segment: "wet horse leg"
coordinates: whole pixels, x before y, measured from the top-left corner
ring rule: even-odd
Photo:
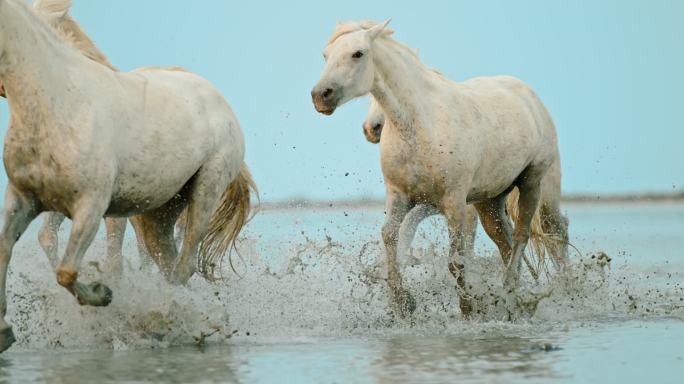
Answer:
[[[492,199],[476,203],[475,206],[479,214],[482,225],[485,231],[490,238],[496,245],[498,249],[504,265],[508,266],[512,249],[512,229],[510,221],[506,213],[506,208],[507,192],[497,197]]]
[[[66,217],[62,213],[56,212],[48,212],[39,231],[38,239],[41,247],[45,253],[49,261],[51,267],[54,271],[59,264],[58,251],[58,242],[59,244],[58,234],[59,228]]]
[[[405,217],[400,227],[398,235],[397,252],[397,256],[400,264],[405,263],[408,259],[408,255],[418,227],[422,221],[428,217],[440,213],[431,205],[420,204],[413,208]]]
[[[122,250],[125,233],[127,218],[119,218],[110,217],[105,218],[106,234],[106,242],[107,246],[106,253],[106,265],[105,270],[114,276],[121,277],[123,270],[123,261]]]
[[[177,247],[181,247],[187,226],[187,209],[181,213],[178,219],[175,226],[175,239]]]
[[[20,194],[9,184],[6,192],[4,220],[0,237],[0,353],[10,347],[15,340],[11,326],[5,321],[5,317],[7,309],[6,292],[6,282],[9,263],[12,255],[12,251],[15,244],[30,223],[39,213],[36,202],[29,198]]]
[[[81,305],[100,306],[106,306],[112,301],[112,290],[103,284],[96,282],[87,285],[78,281],[78,275],[85,252],[95,237],[101,220],[108,206],[108,201],[98,197],[82,198],[76,206],[72,219],[73,223],[65,254],[56,272],[58,283],[67,289],[77,300]]]
[[[144,233],[142,220],[137,216],[128,218],[134,230],[136,238],[136,244],[141,265],[146,267],[151,265],[155,262],[150,255],[146,247],[144,237]]]
[[[521,262],[524,251],[530,236],[530,226],[538,205],[540,197],[540,184],[541,178],[545,169],[541,172],[534,168],[527,168],[519,178],[517,182],[517,186],[519,191],[518,210],[518,216],[515,225],[511,258],[506,270],[504,283],[507,288],[511,290],[515,290],[519,282]]]
[[[471,205],[468,205],[466,213],[466,228],[465,247],[466,251],[469,256],[474,256],[474,248],[477,231],[478,217],[478,213],[475,207]]]
[[[222,156],[215,159],[205,164],[196,175],[188,195],[188,204],[183,216],[186,224],[184,231],[180,254],[174,269],[172,280],[175,284],[186,284],[198,268],[199,252],[200,244],[207,234],[212,217],[224,193],[232,181],[229,174],[226,170],[226,163]]]
[[[183,208],[181,200],[177,199],[176,198],[154,211],[147,212],[134,218],[135,225],[138,226],[144,240],[147,252],[152,259],[157,265],[161,273],[171,283],[174,266],[178,255],[178,251],[173,236],[173,228],[178,215]]]
[[[568,244],[569,240],[568,231],[568,220],[561,212],[557,203],[551,203],[542,201],[540,212],[542,228],[545,234],[552,235],[551,244],[549,247],[552,261],[557,271],[562,271],[568,262]]]
[[[409,293],[402,287],[402,280],[399,267],[397,260],[397,249],[399,232],[403,221],[408,213],[414,205],[407,196],[398,191],[388,188],[386,206],[386,219],[382,229],[382,236],[386,251],[386,256],[388,271],[388,283],[391,301],[400,316],[404,317],[409,313],[415,311],[416,303]]]
[[[447,221],[449,233],[449,262],[448,267],[450,272],[456,280],[457,284],[456,289],[459,296],[459,307],[464,318],[469,318],[472,310],[472,304],[468,294],[465,277],[466,247],[466,212],[467,208],[466,199],[466,194],[459,192],[453,192],[445,198],[442,209]]]

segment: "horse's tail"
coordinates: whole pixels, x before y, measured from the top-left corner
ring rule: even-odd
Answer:
[[[201,243],[198,260],[198,270],[207,280],[214,280],[216,268],[220,266],[223,257],[235,243],[238,235],[251,218],[251,193],[254,193],[258,202],[259,198],[257,187],[246,164],[243,164],[238,175],[228,186],[224,192],[219,203],[210,220],[208,231]]]
[[[525,259],[528,269],[536,280],[543,272],[548,272],[546,261],[546,256],[553,253],[557,249],[560,240],[554,235],[546,233],[543,228],[541,214],[540,216],[541,209],[538,208],[533,217],[530,228],[530,239],[529,243],[533,252],[534,260]],[[518,216],[518,206],[519,192],[516,188],[512,190],[507,199],[507,212],[514,223]]]

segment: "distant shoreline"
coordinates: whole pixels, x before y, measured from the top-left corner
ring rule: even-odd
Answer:
[[[580,205],[619,204],[663,204],[684,203],[684,193],[646,193],[642,194],[607,195],[587,194],[578,194],[566,195],[561,198],[561,204]],[[350,210],[367,209],[383,209],[385,204],[384,199],[377,199],[362,198],[358,199],[338,200],[325,201],[321,200],[293,199],[287,201],[263,202],[259,205],[259,211],[274,211],[308,209],[323,210],[329,210],[346,209]],[[4,207],[0,207],[0,214],[4,214]]]
[[[575,194],[562,196],[561,204],[639,204],[662,203],[684,203],[684,193],[645,193],[643,194],[609,195],[587,194]],[[380,199],[356,199],[327,201],[317,200],[293,199],[289,201],[271,202],[262,202],[260,206],[260,210],[270,210],[313,209],[339,209],[343,208],[352,209],[360,209],[367,208],[378,209],[384,207],[384,200]]]

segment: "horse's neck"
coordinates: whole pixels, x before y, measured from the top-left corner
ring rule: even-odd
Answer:
[[[386,118],[391,122],[391,127],[406,141],[414,142],[424,136],[422,130],[427,129],[424,123],[428,107],[427,102],[430,98],[427,94],[434,84],[434,74],[417,60],[414,53],[409,49],[392,40],[388,39],[377,43],[374,52],[374,62],[376,69],[376,78],[371,92],[382,108]]]
[[[45,119],[46,115],[55,110],[55,104],[66,105],[69,78],[65,74],[67,68],[71,69],[78,64],[78,58],[58,39],[50,34],[48,27],[39,25],[40,21],[28,13],[29,9],[12,1],[0,1],[0,33],[4,38],[2,55],[0,59],[0,77],[7,92],[8,100],[13,120],[18,121],[25,125]]]

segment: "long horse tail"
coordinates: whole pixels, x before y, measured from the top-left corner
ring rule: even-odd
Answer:
[[[259,202],[258,189],[246,164],[243,164],[238,175],[228,186],[224,192],[219,203],[210,220],[208,231],[200,245],[198,261],[198,270],[207,280],[216,280],[215,271],[220,268],[221,262],[225,254],[234,246],[238,236],[243,228],[250,221],[252,208],[251,199],[252,192]]]
[[[532,260],[526,257],[524,259],[529,271],[536,280],[543,273],[548,273],[548,267],[546,261],[549,255],[553,253],[559,247],[559,243],[564,241],[557,236],[545,232],[542,225],[541,209],[538,207],[531,221],[529,245],[531,246],[533,258]],[[518,216],[518,206],[519,192],[517,188],[513,188],[507,199],[507,212],[513,222],[515,222]]]

